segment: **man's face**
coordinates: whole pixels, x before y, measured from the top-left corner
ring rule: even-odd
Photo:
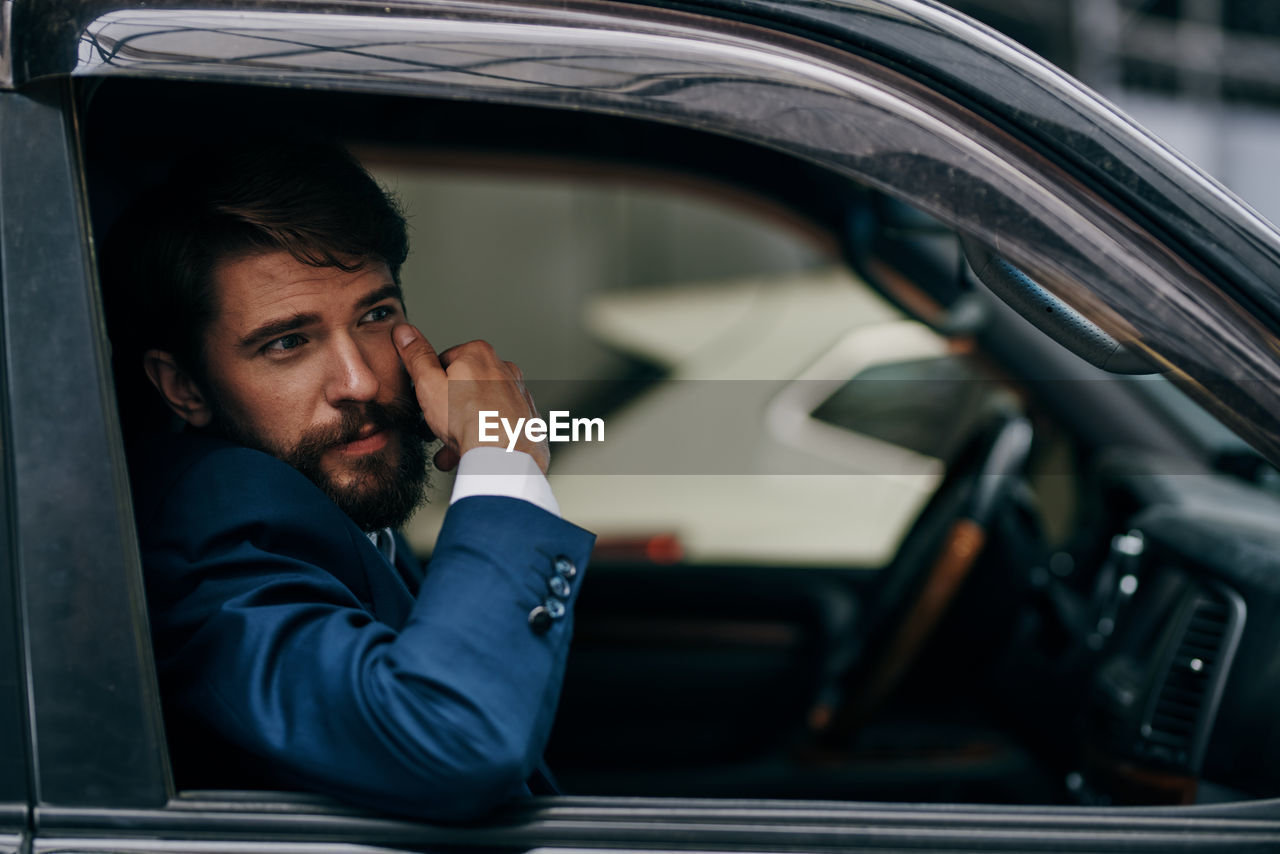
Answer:
[[[425,483],[426,457],[419,406],[389,333],[405,314],[398,290],[385,263],[370,263],[355,272],[305,265],[283,250],[224,261],[214,271],[216,315],[205,332],[205,391],[214,414],[210,428],[233,440],[282,458],[310,477],[364,530],[403,524],[421,500]]]

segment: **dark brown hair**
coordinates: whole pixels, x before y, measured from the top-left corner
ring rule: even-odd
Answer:
[[[141,365],[142,355],[151,347],[167,351],[199,382],[204,382],[204,334],[217,309],[212,278],[218,263],[257,252],[286,251],[303,264],[354,271],[379,260],[387,265],[396,284],[408,250],[405,219],[397,203],[346,150],[334,145],[269,143],[226,146],[192,153],[177,164],[165,181],[136,200],[111,231],[102,253],[101,271],[116,365],[117,387],[126,421],[149,410],[153,421],[157,396],[147,388]]]

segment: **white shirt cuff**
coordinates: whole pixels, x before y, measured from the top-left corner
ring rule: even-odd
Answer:
[[[557,516],[561,516],[560,510],[546,477],[529,454],[518,451],[509,452],[500,447],[472,448],[464,454],[459,463],[451,497],[450,504],[470,496],[490,496],[509,497],[527,501]]]

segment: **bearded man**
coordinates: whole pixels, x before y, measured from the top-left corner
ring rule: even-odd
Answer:
[[[103,267],[153,639],[175,774],[180,788],[298,789],[324,793],[370,807],[435,820],[467,819],[530,791],[552,723],[571,632],[571,611],[594,537],[562,520],[545,478],[548,446],[524,439],[513,452],[479,443],[479,410],[512,419],[537,415],[518,368],[478,340],[437,353],[406,317],[398,275],[408,247],[404,220],[394,202],[345,151],[334,147],[268,145],[202,153],[174,171],[167,183],[138,201],[111,232]],[[396,531],[423,499],[429,437],[442,439],[435,465],[459,470],[443,529],[425,569]]]

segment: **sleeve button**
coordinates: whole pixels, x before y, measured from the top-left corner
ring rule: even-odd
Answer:
[[[551,619],[556,620],[560,619],[565,616],[567,610],[566,606],[561,600],[553,598],[547,598],[540,608],[544,609]]]
[[[535,634],[545,634],[551,626],[553,619],[547,608],[540,605],[531,610],[528,617],[528,621],[531,628]]]
[[[548,588],[553,595],[562,599],[567,599],[571,591],[570,584],[564,577],[557,574],[552,576],[548,580]]]
[[[567,581],[572,580],[576,577],[578,571],[576,566],[571,560],[564,556],[556,557],[554,565],[556,573],[561,577]]]

